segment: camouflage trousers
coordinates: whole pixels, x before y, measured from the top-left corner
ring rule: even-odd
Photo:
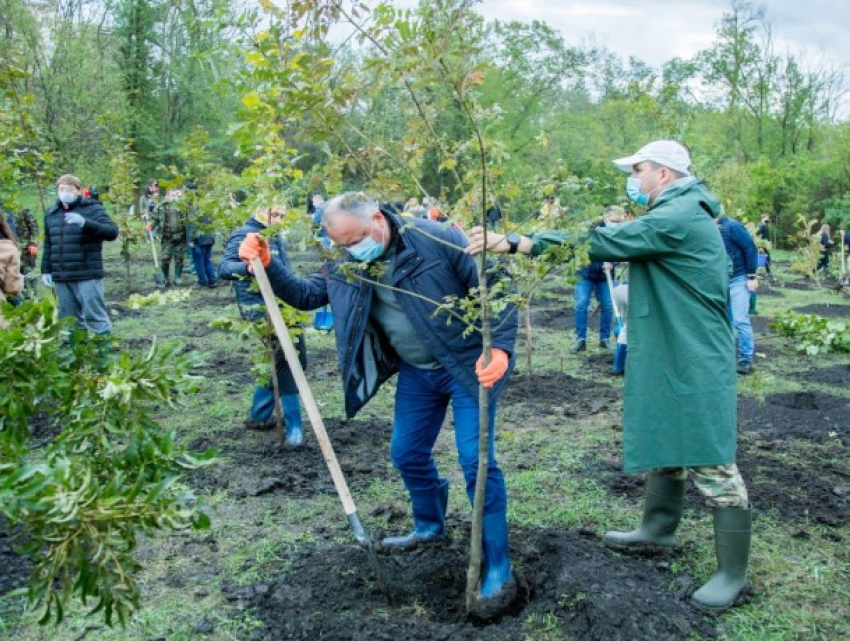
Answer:
[[[699,492],[706,499],[706,505],[710,507],[733,508],[745,509],[749,507],[748,492],[736,463],[719,465],[681,468],[666,468],[654,470],[653,473],[667,475],[679,480],[687,480],[688,472],[692,473],[694,482]]]
[[[164,265],[169,265],[173,259],[175,267],[183,267],[186,250],[186,242],[181,238],[170,238],[164,235],[161,241],[161,260]]]

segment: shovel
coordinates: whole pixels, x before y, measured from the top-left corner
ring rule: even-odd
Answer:
[[[614,293],[614,286],[610,268],[604,268],[603,270],[605,273],[614,313],[615,323],[615,333],[618,337],[623,327],[622,317],[615,300]]]
[[[165,288],[165,279],[159,266],[158,259],[155,247],[155,241],[153,232],[146,229],[145,232],[146,237],[149,239],[152,251],[154,265],[155,267],[155,282],[159,288]],[[146,226],[148,223],[148,218],[146,214],[143,218]]]
[[[334,484],[355,537],[359,544],[366,548],[369,561],[377,576],[381,589],[392,603],[392,597],[383,577],[372,540],[362,523],[324,426],[323,421],[281,314],[265,270],[259,258],[254,258],[250,265],[264,300],[266,309],[295,381],[311,423],[314,432],[332,477]]]

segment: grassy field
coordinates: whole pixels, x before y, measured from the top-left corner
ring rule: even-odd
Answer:
[[[243,430],[253,386],[248,353],[256,347],[208,326],[216,318],[238,315],[229,287],[192,292],[188,301],[131,312],[122,305],[127,296],[115,243],[108,248],[107,298],[113,312],[114,332],[129,349],[142,349],[150,340],[176,340],[205,356],[204,385],[177,411],[162,411],[158,419],[178,430],[183,441],[196,447],[216,444],[223,452],[214,467],[184,479],[203,499],[214,521],[209,532],[176,534],[142,542],[144,607],[125,629],[109,629],[75,606],[59,628],[39,627],[21,599],[0,597],[0,638],[30,641],[38,639],[169,640],[262,638],[264,610],[252,607],[257,586],[272,583],[291,569],[296,551],[351,545],[352,538],[327,473],[319,464],[307,470],[304,457],[282,447],[280,434]],[[590,340],[588,354],[568,354],[573,297],[563,275],[548,281],[535,301],[534,374],[525,367],[526,338],[518,340],[519,365],[499,412],[498,450],[508,487],[513,547],[522,547],[526,532],[583,532],[596,548],[604,530],[633,526],[639,517],[640,480],[628,481],[619,471],[622,379],[609,377],[610,353],[601,354]],[[850,553],[846,487],[834,487],[834,501],[816,514],[806,508],[807,492],[825,467],[850,476],[847,456],[850,436],[846,423],[833,437],[789,438],[749,430],[741,432],[742,468],[756,511],[750,578],[753,587],[745,603],[716,620],[716,634],[734,640],[850,638]],[[333,335],[306,329],[310,365],[307,373],[368,528],[379,533],[409,528],[406,492],[389,462],[388,447],[395,384],[391,381],[355,420],[345,423]],[[780,267],[771,294],[759,297],[756,374],[739,380],[739,397],[757,416],[785,394],[806,393],[838,399],[836,408],[850,401],[847,382],[836,384],[817,372],[846,369],[848,355],[828,355],[809,360],[768,329],[766,320],[785,310],[828,305],[846,316],[848,296],[818,288],[793,289],[780,284],[792,278]],[[710,515],[689,489],[691,500],[680,532],[684,551],[668,560],[670,590],[709,578],[714,568]],[[469,512],[450,428],[443,430],[436,449],[439,465],[452,482],[453,532],[461,539]],[[575,602],[564,601],[554,613],[517,612],[524,633],[513,638],[572,639],[559,622],[568,619]],[[140,293],[154,290],[153,271],[140,247],[133,266],[133,285]],[[400,613],[390,609],[373,611],[375,621],[402,616],[435,618],[419,606]],[[254,493],[267,479],[279,479],[278,489]],[[296,266],[304,275],[311,261],[296,255]],[[529,568],[520,553],[515,563],[520,573]],[[800,470],[795,483],[780,471]],[[283,490],[294,477],[300,491]],[[819,414],[805,414],[815,430]],[[371,430],[368,444],[359,440],[365,428]],[[835,519],[821,518],[832,506]],[[315,442],[308,430],[310,449],[315,454]]]

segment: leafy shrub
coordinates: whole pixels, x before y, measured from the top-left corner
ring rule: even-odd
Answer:
[[[136,577],[142,566],[133,557],[138,533],[208,527],[210,518],[198,508],[194,495],[177,484],[182,472],[210,462],[215,453],[211,450],[195,457],[176,443],[176,434],[157,424],[150,414],[162,405],[175,405],[182,396],[197,389],[196,378],[188,374],[193,362],[179,354],[179,345],[154,345],[145,356],[113,350],[109,336],[92,336],[57,318],[52,303],[47,300],[2,310],[11,326],[0,332],[0,511],[19,538],[20,549],[33,559],[34,569],[26,590],[31,607],[43,609],[41,622],[60,621],[70,596],[96,600],[92,613],[101,612],[110,626],[116,615],[122,626],[141,601]],[[35,412],[52,417],[48,426],[40,428],[40,439],[48,432],[46,445],[33,445],[29,426]]]
[[[838,352],[850,352],[850,323],[840,320],[823,318],[813,314],[797,314],[789,311],[778,316],[776,321],[770,326],[781,335],[799,339],[797,350],[812,355],[825,354],[833,351]]]

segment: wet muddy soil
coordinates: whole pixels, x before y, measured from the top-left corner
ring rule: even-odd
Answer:
[[[305,424],[305,445],[297,449],[283,445],[283,435],[276,430],[262,431],[250,431],[240,425],[233,428],[216,439],[204,438],[193,441],[188,447],[193,450],[202,450],[212,445],[221,449],[220,464],[194,471],[187,477],[194,488],[212,492],[227,488],[238,497],[258,496],[277,491],[289,497],[307,497],[318,494],[335,494],[334,485],[320,448],[308,426]],[[394,479],[398,476],[389,459],[389,441],[392,424],[388,421],[327,419],[325,425],[347,483],[353,491],[381,478]]]
[[[555,411],[555,415],[573,418],[582,418],[616,408],[622,396],[621,390],[614,388],[606,381],[601,381],[577,378],[566,374],[544,373],[530,375],[519,371],[511,380],[501,397],[500,404],[505,405],[524,405],[532,407],[536,410]],[[610,367],[611,354],[600,354],[589,359],[590,367],[607,371]]]
[[[392,605],[379,587],[364,550],[351,546],[317,547],[286,553],[292,565],[274,581],[231,590],[224,588],[227,597],[247,601],[252,616],[263,622],[263,627],[252,639],[441,640],[512,640],[537,638],[546,631],[573,639],[623,640],[709,638],[718,635],[718,622],[691,608],[687,596],[696,587],[691,576],[672,577],[669,557],[646,558],[622,556],[606,549],[591,531],[515,530],[511,532],[513,565],[519,577],[518,600],[498,619],[486,623],[467,618],[464,607],[468,541],[468,524],[450,523],[451,539],[447,544],[389,556],[379,555],[381,570],[393,600]]]

